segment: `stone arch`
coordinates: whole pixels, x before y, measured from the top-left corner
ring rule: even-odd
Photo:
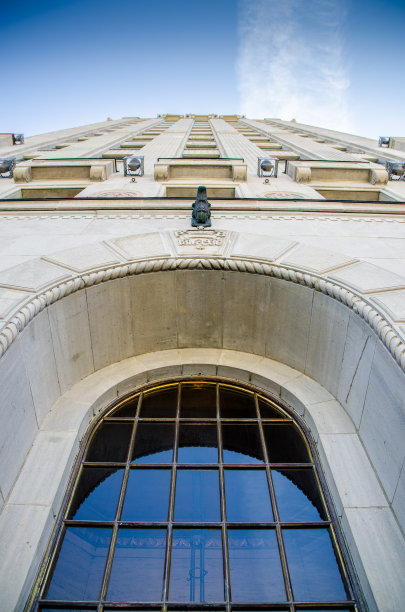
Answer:
[[[20,607],[33,579],[58,506],[82,434],[91,416],[130,385],[140,384],[153,370],[155,379],[166,377],[175,368],[205,374],[225,368],[229,377],[242,382],[259,376],[263,388],[272,389],[310,422],[316,412],[318,421],[312,424],[337,507],[358,569],[370,608],[382,603],[389,592],[392,601],[400,595],[398,583],[393,589],[393,579],[382,580],[388,569],[401,568],[400,533],[396,520],[401,521],[401,482],[404,375],[401,367],[404,357],[402,341],[385,317],[363,297],[322,277],[269,262],[237,257],[163,257],[157,253],[147,259],[95,271],[88,270],[33,297],[2,329],[0,339],[4,353],[0,366],[8,415],[3,456],[9,464],[0,484],[6,502],[1,524],[6,535],[15,518],[39,506],[43,514],[33,519],[38,528],[35,552],[20,580]],[[57,479],[59,487],[51,499],[37,490],[29,492],[24,485],[43,460],[40,453],[53,454],[64,469]],[[371,534],[381,541],[392,540],[390,559],[377,572],[366,546]],[[71,429],[72,415],[86,406],[88,415]],[[277,369],[294,373],[291,379],[278,378]],[[327,419],[330,430],[324,435],[322,421]],[[28,554],[22,540],[20,554]],[[381,419],[382,404],[385,418]]]

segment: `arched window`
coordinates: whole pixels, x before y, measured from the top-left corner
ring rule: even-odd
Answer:
[[[137,610],[202,610],[241,611],[356,610],[354,596],[337,541],[331,514],[320,486],[319,475],[309,446],[298,424],[285,409],[270,399],[247,388],[213,380],[183,380],[150,388],[132,395],[108,410],[93,430],[83,450],[79,468],[68,499],[65,504],[59,532],[34,608],[41,610],[89,610],[107,612],[116,609]]]

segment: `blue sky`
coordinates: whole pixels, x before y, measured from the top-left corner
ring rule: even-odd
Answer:
[[[154,116],[159,113],[237,113],[260,117],[281,117],[374,137],[381,135],[405,135],[405,80],[402,67],[405,48],[405,0],[207,0],[202,1],[156,0],[148,2],[100,0],[35,1],[3,3],[0,19],[0,51],[2,56],[0,107],[0,131],[22,131],[27,135],[129,115]]]

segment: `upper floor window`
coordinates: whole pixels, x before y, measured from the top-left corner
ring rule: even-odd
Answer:
[[[323,494],[311,450],[299,426],[286,410],[268,398],[249,389],[212,380],[200,381],[190,380],[156,386],[130,396],[105,413],[88,439],[64,514],[59,535],[35,607],[40,610],[90,610],[104,612],[116,609],[137,610],[201,610],[206,608],[224,611],[323,610],[355,610],[355,602],[337,541],[332,518]]]

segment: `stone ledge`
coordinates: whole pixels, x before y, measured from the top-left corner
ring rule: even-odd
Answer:
[[[78,180],[101,181],[107,180],[114,173],[114,165],[113,161],[102,159],[79,159],[65,160],[61,159],[49,160],[34,159],[29,161],[19,162],[14,172],[14,181],[17,183],[25,183],[33,181],[44,181],[55,180],[59,181],[68,180]]]
[[[155,164],[154,169],[154,177],[156,181],[166,181],[172,179],[198,179],[200,183],[207,179],[211,180],[222,179],[229,179],[235,181],[247,181],[247,165],[238,160],[232,161],[218,159],[217,161],[199,160],[174,160]]]
[[[362,163],[314,161],[298,161],[288,163],[287,173],[293,180],[299,183],[307,183],[326,184],[339,182],[356,183],[370,183],[374,185],[385,185],[388,181],[388,174],[384,167],[378,164],[366,162]]]

